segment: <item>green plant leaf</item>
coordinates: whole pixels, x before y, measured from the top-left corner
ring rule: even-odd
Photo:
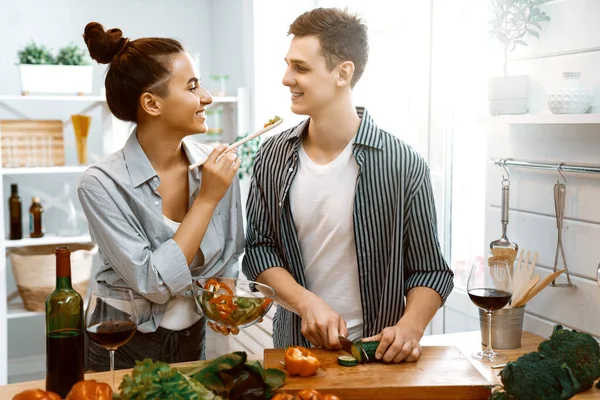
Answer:
[[[45,46],[36,44],[34,41],[30,41],[25,47],[18,51],[17,56],[18,54],[19,62],[20,64],[39,65],[51,65],[56,63],[54,57],[49,49]]]
[[[522,40],[517,40],[515,41],[514,42],[514,43],[519,45],[528,46],[526,42]]]
[[[86,54],[86,52],[78,47],[76,44],[72,43],[71,44],[60,49],[59,50],[56,59],[56,63],[60,65],[88,65]]]
[[[528,28],[527,31],[530,34],[535,37],[539,39],[539,34],[538,32]]]
[[[529,21],[529,24],[535,26],[537,29],[542,30],[542,26],[539,23],[535,21],[531,21],[530,23]]]

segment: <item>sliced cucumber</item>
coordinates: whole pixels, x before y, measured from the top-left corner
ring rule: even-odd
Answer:
[[[359,363],[365,363],[377,361],[375,356],[377,347],[379,346],[379,341],[375,342],[357,342],[353,344],[352,351],[352,355],[357,359]]]
[[[343,355],[337,358],[338,362],[339,365],[344,366],[354,366],[358,365],[358,361],[355,357]]]

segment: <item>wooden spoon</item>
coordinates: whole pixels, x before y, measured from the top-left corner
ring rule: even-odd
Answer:
[[[513,301],[511,303],[510,308],[518,308],[518,307],[522,300],[532,289],[533,291],[534,286],[539,282],[540,278],[538,274],[537,274],[532,278],[531,278],[527,284],[517,295],[518,296],[513,297]]]
[[[524,305],[540,292],[554,280],[562,273],[567,269],[565,269],[558,271],[554,272],[546,277],[541,281],[528,293],[516,304],[512,306],[516,308],[522,305]]]

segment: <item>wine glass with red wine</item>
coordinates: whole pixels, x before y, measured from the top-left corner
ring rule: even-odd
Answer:
[[[503,362],[507,360],[506,355],[494,351],[492,347],[492,315],[494,311],[501,309],[507,305],[511,299],[513,290],[512,281],[507,262],[490,258],[485,261],[478,261],[473,263],[468,280],[467,287],[468,294],[472,302],[487,313],[488,324],[488,338],[485,350],[473,353],[472,357],[477,360],[486,361],[493,363]]]
[[[96,290],[91,294],[85,316],[85,324],[87,333],[91,340],[108,350],[110,355],[110,370],[112,373],[112,383],[113,389],[115,388],[114,377],[114,352],[121,346],[127,343],[134,335],[136,331],[138,323],[138,317],[131,290],[122,288],[106,288]]]

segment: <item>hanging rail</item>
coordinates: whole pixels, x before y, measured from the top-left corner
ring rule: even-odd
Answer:
[[[564,172],[587,173],[600,173],[600,166],[595,166],[575,165],[562,163],[560,164],[543,163],[515,160],[508,158],[510,159],[495,159],[493,163],[500,166],[513,167],[518,167],[556,171],[559,170]]]

